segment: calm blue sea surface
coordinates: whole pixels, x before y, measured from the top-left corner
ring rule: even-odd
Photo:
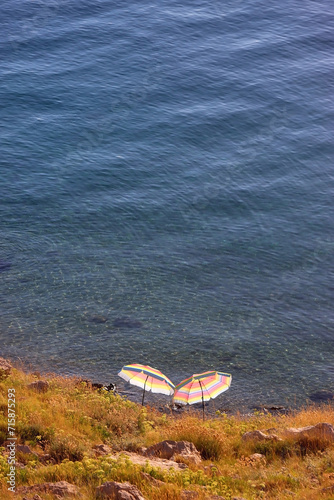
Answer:
[[[301,404],[320,389],[334,392],[333,272],[334,268],[334,176],[333,119],[334,5],[328,0],[283,1],[246,0],[222,1],[128,0],[2,0],[0,8],[0,147],[0,354],[30,363],[35,368],[88,377],[105,382],[118,380],[117,373],[124,364],[138,362],[159,368],[176,383],[195,372],[216,369],[233,374],[232,389],[218,399],[216,405]]]

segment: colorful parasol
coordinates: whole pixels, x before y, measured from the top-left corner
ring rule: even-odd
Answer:
[[[195,374],[184,380],[176,386],[173,399],[175,403],[186,404],[193,404],[202,402],[203,412],[203,420],[204,418],[204,402],[215,398],[223,392],[229,389],[232,379],[232,375],[216,371],[208,371],[200,374]]]
[[[123,367],[121,371],[117,374],[122,378],[131,384],[144,389],[143,390],[142,406],[144,403],[145,390],[155,393],[159,393],[169,395],[173,395],[175,385],[163,374],[158,370],[149,366],[138,364],[131,364]]]

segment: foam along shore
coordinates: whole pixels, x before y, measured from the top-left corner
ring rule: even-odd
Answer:
[[[98,498],[159,499],[219,498],[314,499],[331,499],[334,493],[334,406],[331,402],[294,411],[284,415],[275,415],[259,411],[252,415],[229,415],[220,412],[204,420],[193,412],[175,413],[142,406],[116,393],[95,388],[76,379],[51,374],[41,378],[12,366],[10,362],[2,359],[0,363],[0,438],[1,442],[0,469],[0,498],[55,498],[71,496],[89,500]]]

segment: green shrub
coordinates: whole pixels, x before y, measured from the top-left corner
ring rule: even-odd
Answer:
[[[57,437],[50,445],[49,450],[50,457],[58,463],[62,462],[65,458],[73,462],[80,461],[83,459],[85,450],[83,444],[77,442],[73,439],[69,437],[61,438]]]

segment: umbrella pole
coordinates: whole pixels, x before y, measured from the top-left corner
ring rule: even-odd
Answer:
[[[143,392],[142,401],[142,406],[144,405],[144,401],[145,391],[146,383],[148,378],[148,374],[147,376],[144,384]]]
[[[202,404],[203,418],[203,422],[205,419],[205,408],[204,401],[203,390],[202,385],[200,380],[199,383],[201,388],[202,396]]]

